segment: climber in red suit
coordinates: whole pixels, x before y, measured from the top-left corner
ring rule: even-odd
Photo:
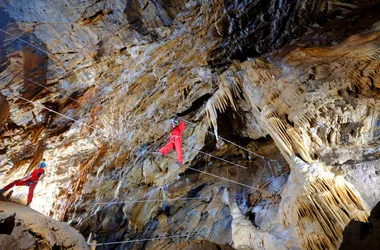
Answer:
[[[177,163],[183,164],[182,142],[182,134],[185,128],[186,127],[184,122],[179,120],[177,117],[173,117],[171,120],[172,129],[170,138],[168,143],[160,149],[159,148],[159,153],[164,156],[165,155],[169,153],[173,148],[175,148],[177,155]]]
[[[2,189],[0,191],[1,194],[5,192],[15,186],[29,186],[29,190],[28,197],[26,205],[27,206],[32,202],[34,190],[38,182],[43,177],[40,177],[44,175],[44,168],[46,167],[46,163],[45,162],[41,162],[37,168],[29,175],[21,179],[16,180],[6,186]]]

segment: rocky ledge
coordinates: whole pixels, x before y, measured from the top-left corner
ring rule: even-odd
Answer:
[[[63,249],[80,250],[89,249],[85,240],[81,234],[67,224],[62,222],[57,221],[38,212],[28,207],[8,202],[0,201],[0,245],[2,250],[17,250],[26,249],[30,250],[45,249]]]

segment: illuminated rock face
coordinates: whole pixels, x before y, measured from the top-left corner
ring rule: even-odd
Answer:
[[[89,249],[85,240],[81,234],[65,223],[57,221],[39,213],[27,207],[7,202],[0,202],[0,224],[1,222],[0,242],[2,249],[6,250],[23,249],[65,249],[80,250]]]
[[[337,177],[333,174],[324,166],[316,163],[309,165],[302,161],[296,157],[292,157],[291,173],[287,184],[282,194],[282,201],[280,205],[281,215],[284,227],[292,231],[291,235],[297,235],[297,245],[304,249],[319,249],[323,248],[332,249],[336,249],[339,245],[343,238],[342,232],[347,224],[353,219],[361,221],[366,221],[368,216],[368,208],[364,203],[355,187],[344,180],[342,176]]]
[[[379,59],[380,34],[378,1],[258,1],[152,1],[126,0],[104,1],[43,1],[9,0],[0,2],[0,89],[0,179],[3,184],[28,174],[43,157],[47,160],[46,177],[36,188],[32,208],[59,220],[67,221],[87,238],[91,234],[98,243],[116,241],[135,240],[178,235],[176,239],[133,242],[117,245],[114,249],[177,249],[197,245],[212,248],[227,245],[242,249],[337,249],[342,239],[343,228],[354,218],[365,221],[369,210],[380,200],[379,157],[380,122]],[[184,133],[184,165],[175,164],[175,152],[163,158],[152,153],[166,143],[169,132],[169,118],[174,114],[190,121]],[[27,187],[14,189],[12,200],[25,203]],[[230,190],[228,204],[222,199],[226,189]],[[267,161],[248,151],[279,161]],[[222,138],[243,146],[237,147]]]

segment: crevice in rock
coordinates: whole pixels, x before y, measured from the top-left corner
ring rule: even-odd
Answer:
[[[4,234],[11,235],[13,230],[15,226],[15,218],[16,214],[12,214],[14,215],[4,218],[0,219],[0,234]]]
[[[191,197],[196,197],[201,190],[206,186],[207,186],[207,183],[204,183],[200,185],[193,188],[187,192],[187,197],[193,198]]]
[[[209,98],[211,98],[212,95],[208,93],[204,95],[195,100],[192,104],[190,108],[182,112],[178,113],[177,112],[177,116],[183,117],[184,116],[198,112],[201,107],[206,103]]]
[[[113,10],[109,10],[101,9],[103,10],[99,10],[91,16],[87,17],[84,17],[79,20],[80,23],[81,21],[81,24],[86,26],[87,25],[94,24],[100,20],[105,16],[113,13]]]

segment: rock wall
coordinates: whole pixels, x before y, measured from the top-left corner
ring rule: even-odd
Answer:
[[[191,244],[262,248],[280,247],[292,249],[317,248],[322,245],[337,248],[341,242],[343,228],[351,218],[365,219],[366,212],[380,200],[377,165],[379,157],[379,72],[380,38],[377,1],[228,1],[140,1],[136,0],[90,1],[6,1],[0,2],[0,86],[2,91],[0,123],[0,183],[12,181],[29,173],[43,157],[48,161],[47,176],[37,186],[32,207],[56,219],[69,222],[87,238],[90,234],[98,243],[133,240],[124,244],[112,245],[111,249],[168,249]],[[340,213],[339,226],[330,232],[320,222],[327,221],[317,216],[309,216],[311,227],[304,236],[299,229],[304,223],[289,209],[297,205],[297,197],[320,195],[334,187],[315,190],[311,181],[299,181],[295,178],[297,166],[292,163],[296,155],[312,172],[314,166],[324,166],[320,173],[328,176],[337,175],[356,196],[353,200],[342,198],[346,203],[342,210],[337,204],[326,219]],[[176,165],[174,152],[166,158],[151,154],[166,143],[169,132],[168,120],[174,114],[186,120],[187,127],[184,134],[184,165]],[[24,203],[27,187],[18,187],[13,194],[13,200]],[[178,240],[140,241],[135,240],[178,235]],[[224,204],[223,194],[226,188],[230,190],[231,204]],[[352,207],[361,211],[363,216],[353,216]],[[317,233],[319,238],[308,241],[308,234]],[[252,241],[242,242],[243,235],[250,235]],[[333,185],[332,179],[322,185]]]

